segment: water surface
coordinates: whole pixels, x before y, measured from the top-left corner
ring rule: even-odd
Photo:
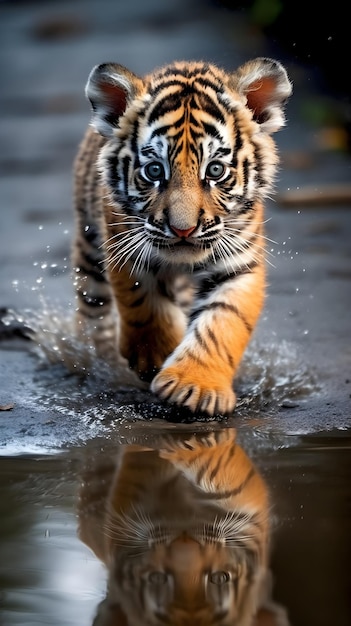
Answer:
[[[11,626],[64,625],[77,626],[91,624],[98,604],[104,598],[106,578],[103,566],[77,535],[77,499],[83,468],[94,459],[115,459],[120,443],[99,437],[78,448],[73,446],[59,454],[0,457],[0,533],[2,537],[1,580],[2,594],[2,623]],[[288,444],[280,448],[277,440],[261,437],[257,447],[257,438],[244,429],[238,436],[243,446],[254,459],[266,480],[271,493],[273,520],[272,562],[275,599],[286,607],[294,626],[309,624],[347,626],[350,616],[349,591],[350,521],[350,467],[351,437],[338,432],[326,435],[291,437]],[[145,443],[155,442],[160,431],[152,428],[130,433],[130,440]],[[191,426],[177,427],[171,432],[185,436],[192,432]]]

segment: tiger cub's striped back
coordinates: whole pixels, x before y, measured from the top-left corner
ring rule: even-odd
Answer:
[[[152,381],[152,390],[169,401],[211,414],[231,411],[235,404],[233,379],[262,307],[265,288],[264,251],[265,246],[263,200],[271,189],[277,162],[276,150],[271,135],[284,124],[283,106],[292,89],[283,66],[271,59],[259,58],[246,64],[233,73],[226,73],[215,66],[200,62],[177,62],[141,79],[119,64],[105,64],[92,69],[86,91],[93,108],[93,129],[89,129],[77,157],[75,191],[77,227],[74,255],[78,301],[78,326],[91,329],[98,353],[105,357],[120,351],[143,380]],[[190,311],[181,306],[185,278]],[[119,339],[116,330],[115,311],[118,310]]]
[[[273,626],[287,626],[284,612],[270,601],[269,589],[268,555],[269,541],[269,500],[266,485],[249,458],[235,440],[236,433],[232,428],[218,432],[194,436],[185,441],[165,440],[157,450],[136,445],[124,446],[113,477],[106,481],[107,473],[103,473],[103,487],[108,493],[95,509],[100,516],[93,522],[85,512],[93,509],[91,499],[97,497],[88,493],[93,484],[91,472],[81,492],[80,535],[108,567],[108,595],[99,607],[94,626],[130,625],[139,626],[170,624],[174,626],[252,626],[260,624],[260,615],[269,615]]]

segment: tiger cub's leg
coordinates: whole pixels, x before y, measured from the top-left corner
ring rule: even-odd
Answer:
[[[230,412],[235,407],[236,398],[233,388],[233,379],[263,306],[265,281],[263,263],[251,269],[226,280],[222,283],[216,284],[216,275],[213,279],[214,287],[196,300],[190,317],[187,331],[183,340],[166,361],[161,371],[152,382],[152,390],[168,401],[187,406],[193,411],[199,410],[210,414]]]
[[[111,363],[115,363],[118,359],[117,328],[117,321],[116,310],[113,302],[111,289],[106,272],[103,268],[103,260],[98,252],[85,238],[82,231],[78,231],[73,259],[74,283],[77,299],[77,306],[75,316],[76,329],[78,337],[83,339],[85,343],[93,345],[97,356]]]
[[[251,511],[257,506],[257,519],[260,517],[265,539],[268,531],[268,491],[264,482],[254,465],[241,446],[236,443],[236,429],[228,428],[223,430],[195,436],[184,442],[165,440],[161,447],[160,457],[169,461],[191,482],[204,493],[212,494],[216,493],[222,505],[228,510],[245,510],[246,504]],[[253,494],[251,499],[247,494]]]
[[[171,273],[167,274],[167,280],[163,280],[161,275],[149,271],[131,275],[131,263],[127,262],[123,267],[111,271],[111,283],[119,311],[120,325],[120,352],[128,360],[130,367],[136,371],[142,380],[150,380],[161,367],[168,356],[173,351],[183,338],[186,326],[186,316],[180,304],[176,303],[172,288],[174,284]]]
[[[75,164],[75,190],[74,199],[75,205],[76,227],[72,253],[73,275],[77,299],[76,318],[76,327],[78,336],[83,338],[85,342],[91,341],[95,348],[98,356],[114,363],[118,355],[117,340],[117,333],[116,310],[113,300],[113,296],[106,266],[105,255],[102,245],[106,238],[106,228],[102,213],[102,207],[99,180],[99,175],[96,169],[96,159],[104,139],[90,128],[81,145]]]

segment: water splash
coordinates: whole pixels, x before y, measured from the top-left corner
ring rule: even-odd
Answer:
[[[112,419],[120,422],[161,417],[182,422],[182,416],[148,392],[147,387],[128,366],[125,360],[118,354],[114,363],[108,363],[97,358],[94,347],[88,338],[77,337],[74,328],[74,314],[44,302],[41,311],[25,311],[20,315],[11,311],[4,320],[8,324],[21,323],[30,337],[40,366],[35,386],[36,399],[41,406],[69,416],[80,416],[88,427],[93,429],[98,422],[101,426],[106,419],[110,428]],[[309,364],[304,363],[295,346],[288,342],[277,343],[273,336],[270,341],[254,340],[250,345],[245,355],[235,384],[238,400],[235,415],[241,417],[256,415],[273,411],[280,406],[290,407],[319,389]]]
[[[22,325],[23,333],[33,341],[33,348],[38,357],[41,364],[62,365],[70,373],[82,377],[87,377],[96,384],[103,382],[106,388],[112,388],[118,385],[131,385],[142,390],[146,386],[128,366],[126,361],[122,356],[117,354],[114,362],[107,362],[97,357],[95,347],[88,336],[78,336],[75,330],[74,313],[66,310],[57,305],[53,307],[41,297],[42,309],[38,311],[26,310],[21,313],[9,311],[2,321],[6,325]]]
[[[241,398],[239,404],[260,410],[271,407],[282,406],[291,407],[300,400],[319,391],[319,385],[317,381],[317,377],[312,370],[310,363],[305,363],[296,346],[290,342],[284,341],[276,343],[276,338],[264,343],[257,339],[251,342],[246,353],[238,374],[237,381]]]

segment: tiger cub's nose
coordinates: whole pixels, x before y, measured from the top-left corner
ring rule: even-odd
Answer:
[[[179,237],[182,238],[186,238],[190,236],[194,231],[196,228],[196,226],[194,226],[190,228],[184,230],[180,229],[177,228],[172,225],[170,225],[171,230]]]

